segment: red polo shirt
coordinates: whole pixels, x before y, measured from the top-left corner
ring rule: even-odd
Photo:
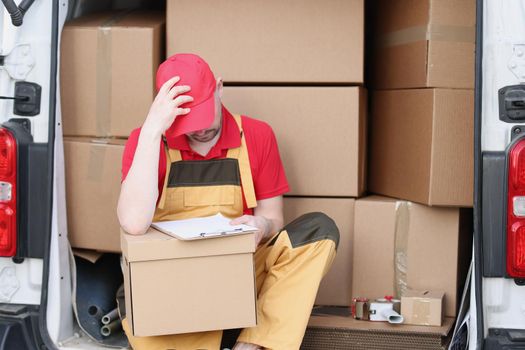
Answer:
[[[268,124],[262,121],[243,116],[241,118],[248,151],[256,199],[261,200],[281,195],[289,191],[289,187],[279,153],[276,139],[272,129]],[[182,160],[206,160],[226,157],[228,149],[239,147],[241,142],[239,129],[233,117],[227,109],[223,107],[223,122],[220,136],[217,142],[204,157],[192,151],[185,134],[168,140],[168,148],[181,150]],[[130,134],[124,150],[122,165],[122,181],[124,180],[132,164],[140,133],[139,127]],[[162,142],[159,148],[160,152],[158,178],[159,197],[162,192],[166,170],[166,156]],[[253,214],[253,210],[248,210],[244,200],[244,214]]]

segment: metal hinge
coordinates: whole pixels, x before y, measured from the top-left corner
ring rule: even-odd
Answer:
[[[32,54],[31,47],[29,44],[19,44],[14,47],[9,54],[0,56],[0,65],[8,74],[12,79],[17,80],[25,80],[35,64],[34,58]]]

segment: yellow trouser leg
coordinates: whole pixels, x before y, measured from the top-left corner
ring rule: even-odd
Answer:
[[[339,235],[338,230],[330,219],[322,214],[317,213],[320,217],[314,215],[312,225],[312,217],[308,217],[294,225],[295,221],[289,225],[276,237],[258,249],[255,255],[257,289],[258,293],[258,323],[256,327],[243,329],[237,341],[256,344],[272,350],[288,350],[299,349],[310,315],[321,279],[326,274],[335,256],[335,251]],[[319,228],[319,220],[324,227]]]
[[[172,335],[141,337],[133,337],[126,318],[122,322],[123,328],[133,350],[202,350],[217,350],[220,346],[222,335],[222,331],[203,332]]]

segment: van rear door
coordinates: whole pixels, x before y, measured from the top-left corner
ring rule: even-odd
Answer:
[[[472,314],[470,349],[525,349],[525,151],[525,62],[525,0],[478,0],[476,79],[475,166],[475,265]]]
[[[13,1],[5,0],[0,18],[0,141],[0,350],[54,348],[57,340],[72,336],[72,315],[71,308],[68,245],[65,227],[65,215],[61,126],[57,92],[58,81],[57,77],[59,34],[67,13],[68,4],[67,0],[55,1],[35,1],[27,10],[20,26],[14,26],[4,7]],[[26,0],[24,4],[32,3]]]

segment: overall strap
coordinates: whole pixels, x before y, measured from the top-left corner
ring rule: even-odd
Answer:
[[[181,161],[182,157],[180,150],[174,149],[169,149],[167,142],[165,138],[163,138],[163,142],[165,147],[166,161],[166,172],[164,181],[162,194],[158,204],[158,209],[164,209],[166,197],[167,187],[168,182],[171,168],[171,164],[174,162]]]
[[[160,209],[164,209],[166,198],[167,187],[169,176],[171,166],[171,162],[170,151],[166,140],[164,136],[163,138],[163,142],[165,151],[166,159],[166,170],[163,187],[162,193],[157,206]]]
[[[249,157],[243,130],[242,128],[241,115],[233,115],[234,118],[237,124],[240,131],[241,137],[241,145],[240,147],[228,150],[227,158],[236,158],[238,161],[240,174],[244,195],[246,202],[248,208],[255,208],[257,205],[253,182]]]
[[[182,161],[182,155],[180,150],[176,149],[170,149],[168,148],[167,156],[168,156],[170,163],[179,162],[177,161]]]

